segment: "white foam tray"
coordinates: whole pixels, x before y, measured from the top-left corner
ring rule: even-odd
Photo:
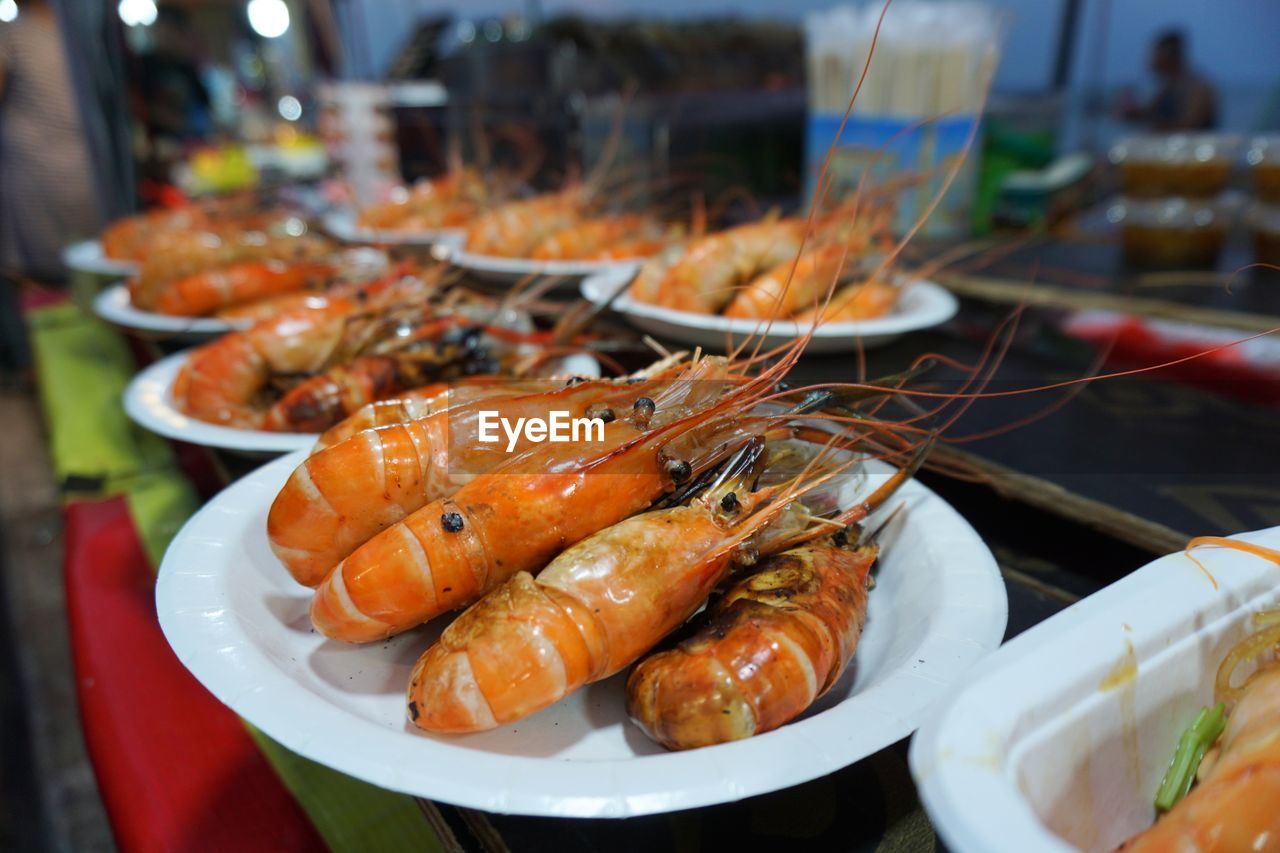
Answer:
[[[1280,602],[1280,568],[1266,560],[1230,549],[1203,547],[1193,552],[1218,582],[1218,587],[1182,552],[1163,557],[1017,637],[986,660],[967,681],[967,687],[944,706],[919,731],[911,747],[911,767],[926,808],[943,840],[954,851],[1108,851],[1154,821],[1153,799],[1180,736],[1202,706],[1211,704],[1215,671],[1230,647],[1251,632],[1250,615]],[[1236,537],[1280,549],[1280,527]]]

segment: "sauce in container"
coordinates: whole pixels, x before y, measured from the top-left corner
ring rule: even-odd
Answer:
[[[1204,198],[1216,195],[1226,187],[1239,143],[1231,137],[1212,134],[1170,134],[1132,137],[1122,140],[1111,149],[1109,158],[1118,167],[1123,194],[1130,198],[1154,198],[1168,196]]]
[[[1126,262],[1137,267],[1157,269],[1202,268],[1216,265],[1229,229],[1228,217],[1216,202],[1176,197],[1150,200],[1146,199],[1122,198],[1107,210],[1107,219],[1119,227]]]

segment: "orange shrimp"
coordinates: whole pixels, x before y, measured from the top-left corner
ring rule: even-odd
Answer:
[[[454,227],[465,223],[476,215],[487,193],[485,183],[474,169],[458,168],[436,179],[420,181],[410,188],[402,188],[387,201],[367,206],[360,211],[356,222],[363,227],[381,229],[414,230]]]
[[[631,664],[689,617],[733,568],[798,537],[816,538],[825,527],[807,528],[809,515],[793,512],[800,497],[841,470],[842,465],[818,475],[807,470],[793,481],[752,492],[749,485],[759,476],[764,458],[758,438],[748,445],[716,484],[689,504],[646,513],[614,524],[561,553],[536,578],[522,571],[461,615],[415,665],[408,690],[408,715],[415,725],[432,732],[459,733],[479,731],[516,721],[553,704],[585,684],[606,678]],[[845,515],[855,521],[883,501],[907,476],[901,472],[869,499]]]
[[[443,408],[421,419],[365,431],[313,454],[294,471],[274,501],[268,515],[267,530],[273,551],[297,581],[315,587],[335,565],[376,534],[431,502],[450,496],[473,478],[511,459],[502,447],[478,441],[481,413],[492,410],[511,421],[519,418],[548,417],[551,411],[564,411],[574,418],[595,414],[603,418],[670,383],[670,377],[663,374],[635,384],[619,385],[605,379],[562,386],[548,391],[545,381],[539,390],[521,394],[515,385],[502,398],[486,395],[463,404]],[[530,443],[522,436],[515,448],[526,451]],[[695,375],[710,375],[707,368]]]
[[[550,235],[576,225],[582,213],[584,202],[583,193],[575,188],[563,191],[507,203],[478,216],[468,227],[465,242],[466,249],[473,253],[507,257],[526,257]]]
[[[877,277],[852,283],[838,291],[822,313],[821,322],[854,322],[882,317],[893,311],[900,295],[900,288]],[[816,307],[798,314],[795,319],[802,324],[812,322],[820,310]]]
[[[810,249],[773,267],[750,282],[734,296],[724,312],[725,317],[754,319],[777,318],[788,318],[815,304],[844,272],[849,258],[849,250],[843,245],[829,245],[820,248]]]
[[[335,362],[323,372],[300,382],[274,403],[265,420],[268,429],[321,433],[367,404],[400,393],[430,381],[456,379],[479,373],[520,372],[524,364],[516,347],[540,342],[545,336],[537,331],[527,332],[470,322],[457,309],[459,302],[448,305],[407,306],[407,311],[394,312],[363,327],[353,319],[350,341],[344,352],[335,353]]]
[[[251,261],[200,272],[176,280],[158,294],[152,307],[158,313],[185,316],[201,316],[221,309],[318,285],[329,279],[335,272],[334,267],[326,263],[265,261]]]
[[[588,255],[585,259],[606,261],[613,260],[626,260],[646,258],[661,252],[671,241],[671,237],[666,234],[623,239],[607,247]]]
[[[759,272],[793,260],[800,251],[806,229],[806,221],[799,219],[785,219],[751,223],[709,235],[690,243],[684,255],[668,269],[656,287],[656,303],[672,309],[716,314],[734,297],[734,288]]]
[[[874,545],[850,549],[843,534],[771,557],[748,577],[735,585],[711,609],[701,629],[676,647],[647,657],[632,671],[627,684],[628,715],[647,735],[669,749],[689,749],[748,737],[776,728],[795,718],[835,684],[853,656],[866,616],[868,575],[879,550]]]
[[[1238,692],[1238,698],[1220,696],[1232,704],[1226,726],[1215,748],[1206,755],[1199,771],[1199,784],[1149,829],[1120,846],[1127,853],[1174,850],[1201,851],[1237,851],[1276,850],[1280,845],[1280,724],[1280,662],[1271,661],[1253,674]],[[1280,626],[1274,624],[1240,643],[1252,655],[1267,647],[1280,647]],[[1236,655],[1229,653],[1223,665],[1233,671]],[[1280,613],[1268,614],[1273,621]]]
[[[364,430],[407,423],[421,419],[457,405],[490,397],[511,396],[546,389],[546,380],[519,380],[495,374],[465,377],[447,382],[435,382],[390,398],[369,403],[323,433],[319,438],[313,453],[336,444]]]
[[[674,244],[663,248],[651,255],[644,263],[628,286],[627,293],[632,299],[649,304],[659,304],[660,290],[669,270],[680,260],[686,250],[685,244]]]
[[[549,391],[548,379],[525,379],[493,374],[481,374],[427,385],[390,398],[369,403],[321,435],[313,451],[317,452],[348,438],[363,430],[406,423],[424,418],[449,408],[480,400],[496,397],[508,397]],[[681,363],[688,354],[675,353],[627,376],[604,380],[608,384],[633,383],[659,375]],[[566,381],[571,384],[596,381],[573,376]]]
[[[477,368],[492,370],[500,366],[485,350],[476,350],[455,338],[437,340],[426,350],[419,349],[409,353],[370,354],[358,356],[343,364],[335,365],[293,387],[271,406],[264,419],[264,426],[270,430],[319,433],[334,426],[366,405],[433,380],[461,377]]]
[[[140,261],[145,258],[152,244],[164,235],[204,227],[210,220],[200,208],[192,206],[154,210],[121,219],[110,224],[102,233],[101,240],[104,255],[110,259]]]
[[[352,316],[361,310],[376,313],[405,301],[420,302],[432,297],[438,285],[435,275],[407,275],[398,270],[389,275],[345,290],[350,296],[328,296],[317,304],[291,310],[260,320],[248,328],[230,333],[193,351],[175,378],[173,393],[175,405],[186,414],[209,422],[256,430],[265,426],[265,413],[270,403],[269,385],[274,377],[308,376],[328,367],[347,342]]]
[[[542,443],[463,486],[452,497],[434,501],[366,542],[335,568],[318,588],[310,610],[314,626],[328,637],[354,642],[374,640],[403,631],[447,610],[464,606],[517,572],[537,570],[562,549],[642,509],[671,488],[714,463],[727,449],[760,428],[758,420],[739,417],[738,408],[763,394],[790,365],[787,359],[720,398],[720,383],[693,375],[664,389],[657,397],[637,399],[633,411],[604,425],[603,440],[584,445]],[[704,361],[696,366],[703,371],[720,366]]]
[[[269,318],[280,313],[306,308],[320,307],[327,303],[327,296],[322,292],[301,291],[287,293],[231,306],[215,311],[213,316],[233,324],[242,325]]]
[[[184,413],[208,422],[243,428],[261,428],[264,420],[264,408],[259,401],[272,375],[278,373],[311,373],[321,367],[342,336],[346,318],[357,305],[349,300],[334,300],[322,307],[297,310],[258,322],[248,329],[228,334],[195,350],[176,376],[173,391],[175,404]]]
[[[230,322],[247,321],[251,323],[285,312],[305,308],[324,307],[331,299],[351,299],[385,303],[404,298],[412,299],[429,298],[431,293],[418,291],[416,284],[405,294],[406,288],[397,286],[394,282],[397,276],[412,276],[416,272],[413,264],[402,264],[393,269],[387,269],[389,261],[383,255],[380,262],[375,262],[377,256],[370,257],[371,250],[359,249],[346,251],[331,259],[334,269],[334,276],[342,279],[322,290],[300,290],[256,299],[217,310],[213,316]],[[427,272],[417,271],[418,278],[426,278]]]
[[[540,260],[571,260],[592,258],[609,253],[610,247],[625,241],[656,240],[661,227],[649,217],[634,214],[585,220],[551,234],[533,249],[530,257]]]
[[[330,244],[312,235],[253,231],[236,231],[225,235],[213,232],[187,232],[173,235],[149,253],[138,274],[129,284],[131,300],[135,306],[151,311],[167,286],[172,282],[189,275],[239,262],[272,260],[295,261],[320,258],[332,252]]]

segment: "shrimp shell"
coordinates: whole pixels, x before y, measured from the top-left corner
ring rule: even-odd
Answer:
[[[731,410],[742,398],[729,396],[707,409],[707,401],[720,397],[719,382],[681,382],[657,398],[657,412],[674,414],[672,422],[647,430],[622,417],[605,425],[603,441],[588,445],[542,444],[469,482],[450,497],[434,501],[371,539],[341,562],[318,587],[311,609],[313,625],[328,637],[351,642],[372,641],[406,630],[447,610],[467,605],[517,572],[539,569],[563,549],[643,509],[679,482],[707,467],[758,427]],[[665,454],[678,445],[682,451],[677,462]],[[761,393],[760,386],[751,386],[749,393]]]
[[[481,411],[495,411],[508,418],[546,417],[553,409],[581,417],[596,403],[629,408],[635,399],[657,387],[660,376],[634,385],[616,386],[607,379],[521,394],[519,383],[490,385],[490,392],[463,404],[442,408],[423,418],[363,431],[312,455],[295,470],[273,502],[266,525],[273,551],[298,582],[311,586],[319,584],[333,567],[372,537],[431,502],[448,497],[473,478],[510,460],[499,446],[477,441]],[[528,442],[522,439],[516,449],[528,450]]]
[[[875,545],[850,551],[829,541],[806,545],[769,558],[747,578],[737,583],[712,608],[700,631],[674,648],[649,656],[632,671],[627,684],[628,714],[647,735],[669,749],[688,749],[746,738],[775,728],[795,718],[834,685],[853,656],[866,616],[868,573],[878,554]]]
[[[668,268],[656,289],[656,303],[672,309],[715,314],[733,299],[735,288],[762,270],[793,260],[801,248],[806,227],[802,219],[750,223],[692,241],[681,259]]]
[[[1252,676],[1229,718],[1216,749],[1206,756],[1199,784],[1147,830],[1119,847],[1127,853],[1176,850],[1197,851],[1247,851],[1280,849],[1280,751],[1280,665],[1273,664]]]
[[[334,273],[333,266],[320,263],[287,263],[275,261],[235,263],[234,265],[187,275],[168,285],[154,300],[153,310],[159,313],[182,316],[200,316],[222,309],[299,290],[322,282]]]

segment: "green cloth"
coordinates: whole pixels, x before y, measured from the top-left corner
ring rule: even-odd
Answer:
[[[125,342],[117,332],[91,318],[73,304],[63,304],[30,312],[28,319],[53,467],[69,500],[124,496],[152,566],[158,566],[167,544],[199,505],[199,499],[167,442],[133,424],[122,410],[122,393],[137,368]],[[332,851],[436,851],[444,849],[437,833],[413,799],[351,778],[290,752],[246,723],[248,730]]]
[[[445,847],[413,798],[364,783],[293,753],[247,723],[247,727],[287,788],[291,791],[329,847],[336,851],[443,851]]]

